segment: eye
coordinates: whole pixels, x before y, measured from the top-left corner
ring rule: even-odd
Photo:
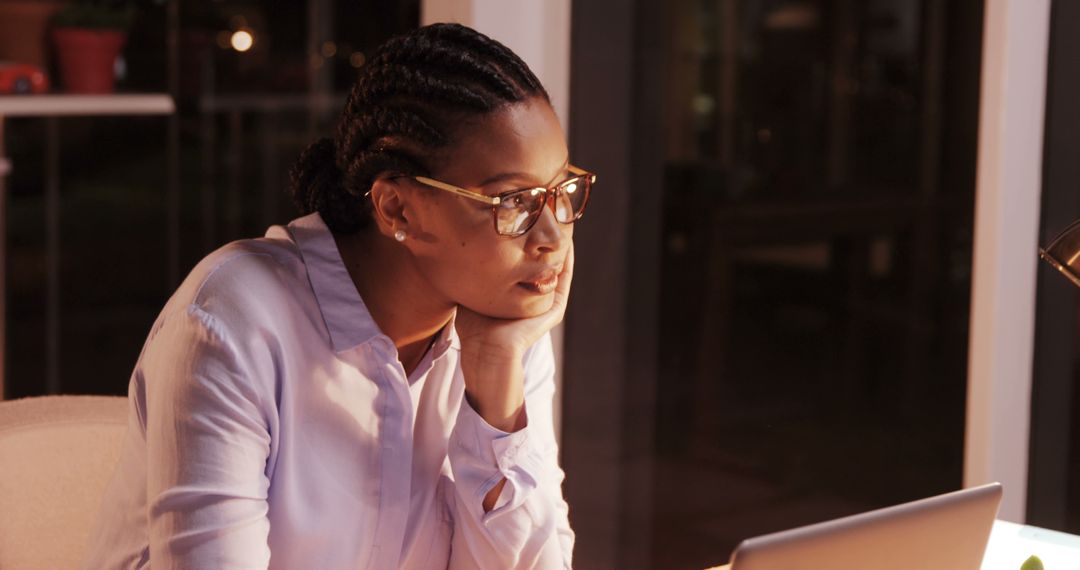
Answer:
[[[534,188],[517,192],[504,199],[503,202],[507,207],[514,207],[528,210],[535,206],[538,201],[543,199],[546,191],[544,188]]]

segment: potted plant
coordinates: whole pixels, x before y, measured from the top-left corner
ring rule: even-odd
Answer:
[[[115,88],[115,63],[126,40],[128,30],[134,18],[134,7],[128,0],[77,0],[55,14],[52,35],[60,69],[61,83],[69,93],[111,93]]]

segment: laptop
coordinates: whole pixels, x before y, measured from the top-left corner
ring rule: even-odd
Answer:
[[[739,544],[732,556],[730,570],[979,570],[1002,495],[1000,482],[984,485],[851,516],[748,539]]]

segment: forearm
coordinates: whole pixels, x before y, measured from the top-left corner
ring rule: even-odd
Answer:
[[[489,413],[486,420],[471,399],[463,402],[448,450],[453,471],[456,500],[452,502],[455,524],[453,558],[462,567],[548,568],[569,566],[573,544],[573,534],[568,524],[566,508],[560,490],[563,475],[557,464],[558,453],[551,420],[551,410],[554,397],[554,361],[549,338],[516,360],[517,370],[504,368],[495,363],[481,370],[497,371],[490,379],[506,383],[508,378],[521,382],[515,373],[521,370],[524,404],[518,406],[517,423],[510,429],[496,427],[487,422],[497,420]],[[466,376],[467,371],[478,370],[465,362],[463,349],[461,365],[467,392],[482,378]]]
[[[505,348],[490,346],[463,351],[461,364],[465,382],[465,396],[472,407],[488,425],[504,432],[516,432],[525,426],[524,410],[524,371],[522,365],[522,352]]]
[[[520,357],[502,359],[477,355],[467,364],[464,358],[462,363],[463,373],[466,377],[466,396],[473,407],[488,425],[505,432],[516,432],[524,427],[523,371]],[[483,501],[484,512],[490,512],[494,507],[506,483],[505,477],[497,483],[487,494]]]

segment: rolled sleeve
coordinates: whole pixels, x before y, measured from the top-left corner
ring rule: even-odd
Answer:
[[[449,442],[449,458],[456,491],[450,500],[455,522],[455,529],[450,568],[570,568],[574,536],[569,526],[567,505],[562,496],[561,485],[565,475],[558,464],[558,451],[554,436],[552,405],[555,392],[554,379],[554,360],[549,337],[545,336],[524,357],[526,426],[515,432],[504,432],[491,426],[463,399]],[[507,480],[490,512],[484,512],[483,499],[503,479]]]
[[[527,426],[516,432],[508,433],[491,426],[463,399],[452,441],[459,453],[451,453],[451,463],[458,485],[465,488],[473,499],[471,503],[479,507],[477,514],[486,523],[520,506],[532,491],[537,489],[544,467],[544,460]],[[493,509],[485,514],[482,510],[482,500],[504,477],[507,481]]]

